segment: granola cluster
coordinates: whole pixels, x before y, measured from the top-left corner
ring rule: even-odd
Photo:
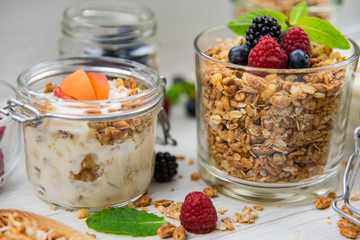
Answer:
[[[280,74],[272,73],[270,69],[268,75],[228,68],[225,64],[204,61],[199,72],[202,84],[201,90],[207,135],[210,164],[225,172],[233,177],[252,181],[272,183],[283,183],[296,182],[322,173],[327,161],[332,130],[342,94],[342,87],[345,76],[345,70],[341,68],[334,70],[311,71],[306,74],[297,72]],[[345,60],[339,53],[335,53],[329,48],[313,44],[310,59],[311,67],[327,66]],[[227,55],[229,50],[239,44],[240,38],[235,39],[219,40],[217,46],[210,47],[204,52],[209,56],[224,62],[229,62]]]

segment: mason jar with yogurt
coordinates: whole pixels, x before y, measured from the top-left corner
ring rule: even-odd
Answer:
[[[108,205],[120,205],[136,199],[144,193],[152,178],[154,166],[154,151],[156,139],[156,126],[158,115],[162,107],[163,95],[163,87],[162,80],[156,72],[147,66],[128,60],[102,57],[88,57],[84,58],[71,58],[44,62],[33,66],[22,72],[17,79],[17,90],[18,100],[10,99],[8,109],[13,118],[22,123],[27,175],[33,189],[40,198],[50,203],[67,208],[86,208],[95,209],[104,207]],[[94,72],[105,75],[109,81],[109,99],[85,101],[64,99],[55,97],[51,90],[51,86],[59,85],[67,76],[81,68],[86,72]],[[123,90],[116,92],[116,88],[119,84],[123,86]]]

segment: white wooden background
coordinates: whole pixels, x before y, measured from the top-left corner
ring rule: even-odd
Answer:
[[[29,66],[39,62],[57,57],[57,42],[60,37],[60,23],[63,9],[76,0],[0,0],[0,78],[15,84],[16,77],[21,71]],[[158,36],[161,42],[160,63],[160,73],[171,78],[177,74],[184,74],[194,80],[194,59],[193,40],[197,34],[207,28],[225,24],[233,18],[230,1],[224,0],[184,0],[180,1],[168,0],[132,0],[148,6],[155,11],[158,22]],[[294,205],[270,206],[264,206],[264,211],[260,212],[255,224],[249,225],[243,224],[232,232],[215,231],[209,234],[201,235],[188,234],[188,239],[285,239],[289,240],[312,239],[345,239],[340,234],[336,224],[340,217],[332,209],[320,210],[314,209],[312,198],[307,202]],[[7,184],[0,188],[0,208],[13,208],[31,211],[60,221],[81,231],[95,233],[86,227],[84,220],[77,220],[73,214],[62,210],[51,211],[48,205],[34,195],[26,178],[24,163],[22,160],[15,172],[8,180]],[[192,191],[200,191],[207,185],[201,181],[194,182],[190,181],[190,174],[197,171],[196,164],[188,165],[186,161],[179,161],[179,174],[184,176],[169,183],[152,183],[149,187],[149,194],[154,200],[169,199],[176,201],[183,201],[186,194]],[[186,117],[184,106],[178,106],[173,111],[171,119],[172,133],[179,143],[178,147],[157,147],[158,152],[166,150],[177,155],[185,155],[187,159],[196,157],[196,120]],[[343,28],[351,24],[360,23],[360,0],[345,0],[345,5],[339,10],[338,27]],[[251,206],[251,204],[236,200],[221,195],[213,200],[215,208],[228,207],[228,212],[220,218],[233,216],[235,211],[240,212],[244,206]],[[131,239],[131,237],[111,235],[107,235],[96,233],[98,239]],[[347,157],[352,148],[350,139],[347,144]],[[179,226],[179,222],[169,220]],[[158,237],[150,237],[146,239],[158,239]],[[358,182],[355,188],[360,189]],[[335,192],[341,193],[338,187]]]

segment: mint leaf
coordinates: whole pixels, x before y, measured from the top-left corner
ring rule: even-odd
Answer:
[[[288,26],[286,22],[288,18],[287,16],[280,12],[275,11],[267,9],[254,9],[246,14],[234,20],[229,22],[227,26],[236,34],[241,36],[246,37],[246,31],[249,27],[250,24],[252,24],[252,20],[256,17],[261,16],[268,16],[276,18],[277,22],[281,25],[281,31],[287,30]]]
[[[171,86],[166,93],[167,96],[170,102],[170,104],[176,104],[179,100],[182,95],[185,94],[189,97],[191,98],[194,97],[195,93],[195,87],[194,83],[188,82],[189,81],[186,81],[182,82],[176,83]]]
[[[308,35],[310,40],[329,47],[334,48],[345,49],[349,49],[350,45],[347,39],[332,25],[326,21],[319,18],[313,17],[303,17],[297,20],[297,26],[302,27]]]
[[[306,17],[308,16],[308,12],[307,3],[304,1],[303,1],[298,4],[292,9],[290,17],[289,22],[291,26],[296,26],[298,19],[303,18],[301,17]]]
[[[114,208],[103,209],[98,211],[92,214],[86,221],[88,227],[95,230],[99,232],[116,234],[125,235],[130,235],[135,237],[140,236],[153,236],[157,234],[157,230],[161,225],[169,223],[164,220],[164,217],[159,217],[153,214],[150,214],[144,211],[139,211],[135,209],[127,207],[118,207]]]

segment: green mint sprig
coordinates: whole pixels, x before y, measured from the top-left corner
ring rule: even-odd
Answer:
[[[164,219],[164,217],[159,217],[141,210],[139,211],[135,209],[128,207],[115,207],[113,208],[103,209],[96,212],[91,215],[86,221],[87,226],[92,229],[99,232],[115,234],[124,235],[129,235],[134,237],[138,237],[153,236],[157,234],[157,230],[161,225],[168,224]]]
[[[277,19],[277,21],[281,26],[281,31],[285,31],[291,27],[297,26],[302,27],[309,37],[310,41],[311,41],[333,48],[345,49],[349,49],[350,45],[348,41],[344,35],[331,24],[326,21],[316,17],[309,17],[308,14],[307,3],[304,1],[296,5],[292,10],[290,15],[290,19],[284,14],[280,12],[275,11],[266,9],[255,9],[240,17],[228,23],[228,27],[235,33],[241,36],[246,37],[246,31],[252,23],[253,18],[260,16],[269,16]]]
[[[174,83],[167,91],[166,94],[169,100],[172,105],[176,104],[185,93],[189,98],[193,98],[195,95],[195,84],[191,82],[185,81],[183,82]]]

